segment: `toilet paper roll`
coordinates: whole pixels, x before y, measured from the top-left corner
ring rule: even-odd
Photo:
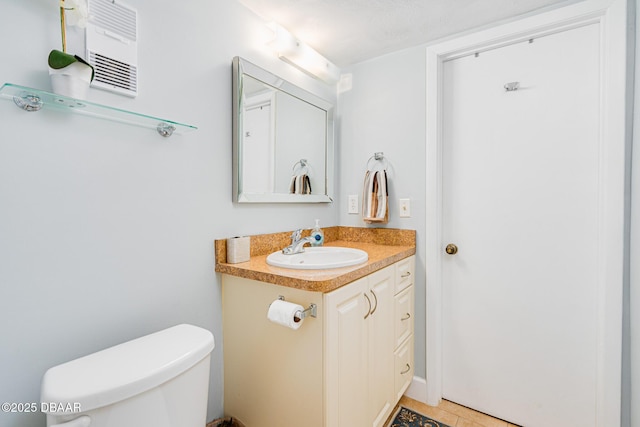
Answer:
[[[275,300],[270,304],[268,312],[268,319],[273,322],[280,325],[296,330],[300,327],[304,320],[295,315],[300,313],[305,310],[301,305],[281,300]]]

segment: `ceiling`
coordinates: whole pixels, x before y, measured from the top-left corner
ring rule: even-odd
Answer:
[[[237,0],[268,22],[275,21],[340,67],[359,62],[391,52],[422,44],[471,29],[481,27],[517,16],[579,1],[575,0]]]

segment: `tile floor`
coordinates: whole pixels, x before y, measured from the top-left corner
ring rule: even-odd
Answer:
[[[407,397],[403,396],[398,404],[441,422],[451,427],[519,427],[505,421],[498,419],[446,400],[443,400],[437,407],[429,406],[425,404]],[[391,419],[385,424],[390,425]],[[396,414],[394,409],[393,414]]]

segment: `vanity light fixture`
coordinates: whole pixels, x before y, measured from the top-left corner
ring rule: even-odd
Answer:
[[[269,28],[274,31],[274,37],[272,41],[268,43],[276,52],[279,58],[306,73],[314,77],[329,83],[334,83],[338,81],[340,77],[340,71],[338,67],[312,48],[292,35],[291,33],[281,26],[275,23],[269,23]]]

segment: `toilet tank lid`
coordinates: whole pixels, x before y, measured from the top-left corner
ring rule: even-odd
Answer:
[[[182,324],[123,343],[51,368],[43,376],[41,391],[41,402],[50,404],[54,403],[60,406],[52,406],[56,414],[60,415],[66,411],[79,411],[74,406],[84,412],[123,400],[151,389],[181,374],[209,355],[214,347],[214,338],[210,331],[192,325]]]

